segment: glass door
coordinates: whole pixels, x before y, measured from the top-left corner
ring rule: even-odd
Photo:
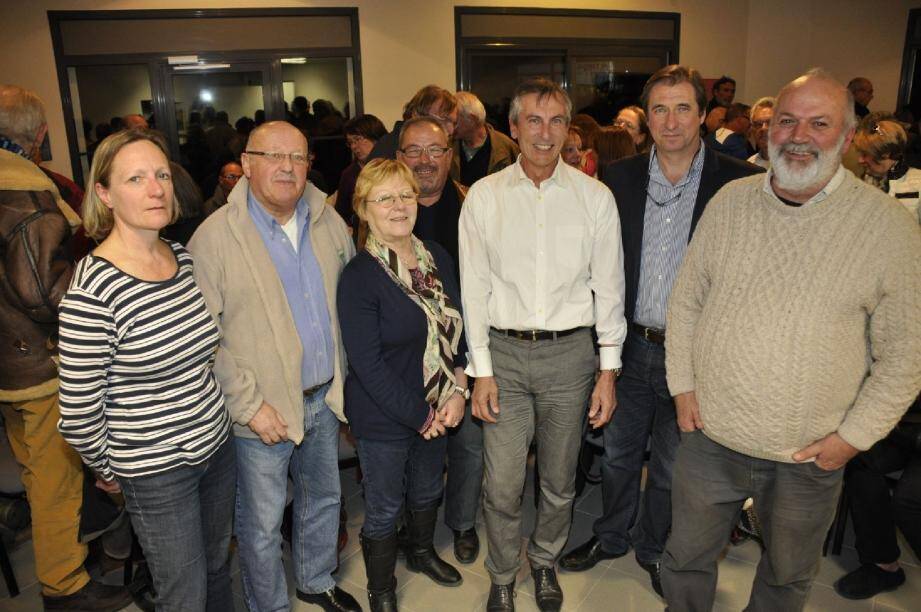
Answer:
[[[271,62],[235,63],[206,62],[198,64],[162,65],[166,121],[161,127],[169,140],[173,159],[179,162],[202,188],[203,195],[207,198],[216,185],[218,172],[225,163],[239,159],[250,131],[257,125],[279,114],[271,99]]]

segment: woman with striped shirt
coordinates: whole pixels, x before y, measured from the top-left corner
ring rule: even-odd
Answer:
[[[220,334],[193,279],[191,257],[181,245],[159,239],[159,232],[174,219],[177,210],[165,146],[151,131],[129,129],[110,136],[99,146],[94,157],[84,209],[87,234],[103,242],[78,265],[69,289],[60,306],[60,431],[97,476],[97,486],[110,493],[121,491],[153,577],[158,610],[229,610],[233,608],[229,571],[229,550],[235,489],[235,456],[221,390],[211,371]]]

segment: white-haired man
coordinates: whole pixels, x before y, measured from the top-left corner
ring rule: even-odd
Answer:
[[[14,85],[0,85],[0,276],[0,406],[13,454],[23,467],[22,480],[31,509],[35,574],[40,584],[44,610],[119,610],[132,602],[126,589],[92,581],[84,566],[88,548],[79,537],[83,497],[83,476],[80,458],[59,433],[56,427],[59,419],[57,356],[58,305],[72,277],[72,264],[60,256],[72,230],[78,226],[81,220],[62,198],[54,183],[34,161],[47,131],[44,106],[37,94]]]
[[[751,145],[756,148],[757,152],[748,158],[748,162],[762,167],[766,169],[770,169],[770,162],[768,154],[768,132],[773,115],[776,98],[767,96],[758,99],[752,107],[750,113],[750,123],[749,138]]]
[[[845,86],[817,69],[789,83],[779,93],[769,133],[769,156],[773,165],[766,178],[752,177],[730,183],[712,199],[698,226],[669,301],[666,363],[669,391],[674,395],[682,437],[673,472],[673,524],[663,560],[662,582],[669,609],[675,612],[713,609],[718,559],[745,499],[752,496],[766,546],[756,572],[748,610],[802,610],[819,566],[821,544],[833,519],[846,462],[887,435],[915,397],[921,384],[921,267],[921,232],[902,206],[845,171],[840,160],[855,131],[854,101]]]
[[[496,130],[486,122],[486,111],[478,97],[470,92],[458,91],[455,95],[458,106],[458,118],[454,142],[454,153],[451,168],[451,178],[468,187],[483,177],[496,172],[514,163],[519,153],[518,145],[506,135]]]

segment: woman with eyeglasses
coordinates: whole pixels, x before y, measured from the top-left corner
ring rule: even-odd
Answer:
[[[342,171],[336,194],[336,209],[346,222],[353,230],[353,235],[357,229],[358,221],[352,209],[352,200],[357,177],[367,161],[372,150],[377,141],[388,133],[381,121],[375,116],[371,114],[363,114],[349,120],[344,127],[344,131],[347,144],[353,156],[353,162]]]
[[[193,276],[193,259],[182,245],[160,238],[160,231],[178,215],[173,180],[164,142],[151,131],[125,130],[107,137],[95,151],[83,212],[87,234],[102,243],[78,264],[69,288],[59,307],[60,367],[60,432],[97,476],[96,486],[109,493],[121,492],[153,578],[157,610],[228,610],[233,608],[229,562],[236,475],[235,451],[223,395],[212,371],[221,336]]]
[[[619,112],[613,123],[613,127],[619,127],[625,129],[632,137],[638,153],[645,153],[649,151],[652,145],[652,139],[645,113],[641,107],[632,105],[623,108]]]
[[[441,586],[459,586],[463,579],[456,569],[439,558],[433,548],[433,536],[443,488],[443,471],[447,446],[446,429],[457,426],[463,417],[466,396],[465,353],[459,291],[450,256],[437,243],[420,241],[412,232],[417,214],[418,185],[411,170],[399,160],[374,159],[364,167],[357,180],[353,202],[355,212],[368,229],[367,238],[341,275],[336,302],[349,365],[345,389],[345,411],[358,448],[366,508],[361,540],[368,581],[368,594],[372,612],[397,611],[394,571],[397,549],[396,523],[402,509],[409,538],[407,565],[411,571],[424,573]]]
[[[921,169],[910,167],[905,156],[908,140],[907,132],[896,120],[883,120],[879,121],[862,122],[854,138],[854,146],[858,154],[859,163],[866,169],[864,180],[874,185],[895,198],[921,223],[921,211],[919,211],[919,192],[921,192]]]

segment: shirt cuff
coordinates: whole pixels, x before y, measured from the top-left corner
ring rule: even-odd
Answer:
[[[488,348],[476,349],[468,353],[468,366],[465,371],[467,375],[477,378],[494,376],[493,371],[490,352]]]
[[[622,345],[616,346],[600,346],[599,348],[600,370],[611,370],[621,368],[621,359]]]

